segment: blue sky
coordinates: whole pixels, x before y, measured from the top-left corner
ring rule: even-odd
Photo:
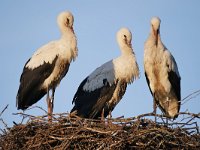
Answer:
[[[199,37],[200,33],[200,0],[195,0],[191,1],[173,0],[164,1],[156,0],[146,1],[126,0],[124,1],[108,0],[95,1],[91,0],[83,1],[71,1],[63,0],[51,1],[47,0],[37,1],[17,0],[19,1],[1,0],[0,5],[0,16],[1,20],[0,27],[0,49],[1,53],[0,66],[0,94],[0,112],[8,104],[8,108],[1,117],[10,126],[12,126],[12,121],[21,122],[21,117],[12,115],[12,113],[22,112],[16,109],[16,96],[19,85],[19,79],[25,63],[38,48],[52,40],[56,40],[61,36],[56,21],[56,17],[61,11],[68,10],[72,12],[75,19],[74,28],[78,41],[79,55],[76,61],[72,63],[68,73],[57,89],[55,95],[55,105],[54,113],[58,113],[69,112],[72,107],[72,99],[81,81],[96,68],[107,61],[120,55],[119,48],[116,41],[116,32],[122,27],[128,27],[131,31],[133,35],[133,39],[132,43],[140,69],[140,79],[129,85],[123,98],[113,112],[113,117],[123,116],[128,117],[134,116],[152,111],[152,97],[150,93],[145,79],[143,65],[144,42],[147,38],[150,31],[150,19],[154,16],[159,16],[161,19],[161,39],[176,59],[181,77],[181,88],[182,98],[195,91],[200,89],[200,70],[198,66],[200,65],[200,51],[199,47],[200,39]],[[188,110],[191,112],[196,113],[200,112],[200,96],[189,101],[180,107],[182,112]],[[24,112],[33,115],[44,115],[44,112],[37,108]],[[46,109],[47,105],[44,96],[36,105]],[[0,128],[4,126],[0,121]]]

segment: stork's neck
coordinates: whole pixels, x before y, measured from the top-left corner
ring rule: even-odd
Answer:
[[[71,29],[65,29],[65,33],[63,30],[60,41],[65,48],[65,51],[69,51],[70,52],[69,57],[70,55],[70,62],[71,60],[75,60],[75,59],[78,55],[77,41],[76,36],[73,30]]]
[[[74,36],[75,38],[75,35],[72,29],[66,28],[65,30],[61,31],[61,35],[62,33],[61,38],[66,39],[70,38]]]
[[[151,30],[148,38],[146,42],[145,41],[145,46],[146,48],[144,49],[149,49],[146,47],[158,47],[156,48],[160,47],[163,47],[163,44],[161,40],[160,34],[159,32],[156,40],[156,35],[154,34],[153,27],[151,27]]]
[[[135,55],[131,47],[125,47],[127,48],[123,47],[125,48],[121,49],[122,53],[121,56],[115,59],[114,62],[116,74],[115,73],[116,77],[116,78],[121,79],[122,79],[128,83],[131,83],[135,78],[139,77],[139,70],[136,60]]]
[[[66,29],[64,29],[66,30],[62,32],[61,39],[59,39],[67,44],[69,44],[72,49],[76,49],[77,45],[77,41],[76,36],[73,30],[68,28]]]
[[[156,37],[154,33],[153,27],[151,25],[151,30],[149,36],[149,37],[152,41],[156,42]]]
[[[121,54],[124,56],[129,56],[133,54],[133,50],[132,47],[129,47],[126,45],[122,46],[120,46]]]

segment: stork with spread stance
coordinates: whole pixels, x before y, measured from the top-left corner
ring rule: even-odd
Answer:
[[[70,62],[76,58],[78,53],[76,37],[73,28],[73,24],[74,20],[73,16],[70,12],[66,11],[59,14],[57,20],[57,22],[61,32],[61,37],[59,40],[53,41],[43,46],[36,51],[33,55],[26,63],[22,72],[20,80],[20,84],[16,99],[18,109],[24,110],[38,101],[47,93],[47,97],[46,99],[48,107],[48,117],[50,121],[52,117],[54,98],[54,93],[57,86],[68,71],[70,64]],[[50,90],[52,90],[52,95],[50,99],[49,95]]]
[[[144,66],[146,79],[150,90],[152,95],[154,99],[154,112],[156,115],[156,110],[157,104],[159,107],[166,116],[168,118],[170,118],[175,119],[178,115],[180,108],[181,99],[180,86],[180,82],[181,78],[179,74],[178,68],[175,60],[171,53],[168,50],[164,45],[161,40],[160,33],[160,19],[157,17],[153,17],[151,20],[151,31],[149,36],[146,42],[145,41],[144,52]]]
[[[107,62],[95,70],[88,76],[83,80],[74,96],[73,101],[75,105],[71,111],[71,113],[74,113],[81,117],[86,118],[98,119],[100,117],[106,117],[115,107],[122,98],[125,93],[127,85],[128,84],[132,83],[135,79],[139,77],[139,71],[134,52],[131,45],[132,35],[130,31],[126,28],[123,28],[118,31],[117,35],[117,39],[121,52],[121,56],[118,57]]]

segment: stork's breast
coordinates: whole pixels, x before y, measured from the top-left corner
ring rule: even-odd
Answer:
[[[156,91],[156,90],[169,93],[170,91],[170,87],[171,87],[170,83],[168,79],[168,73],[167,69],[163,64],[162,62],[158,63],[155,63],[153,69],[152,67],[153,81],[154,91]]]

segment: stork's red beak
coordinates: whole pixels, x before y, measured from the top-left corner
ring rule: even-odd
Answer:
[[[71,29],[74,34],[74,30],[72,26]]]
[[[130,41],[128,44],[131,49],[132,47],[132,43]]]
[[[158,43],[158,41],[159,29],[158,30],[154,30],[153,28],[154,35],[156,40],[156,47]]]
[[[129,43],[128,41],[125,37],[125,43],[130,47],[132,47],[131,40]]]

